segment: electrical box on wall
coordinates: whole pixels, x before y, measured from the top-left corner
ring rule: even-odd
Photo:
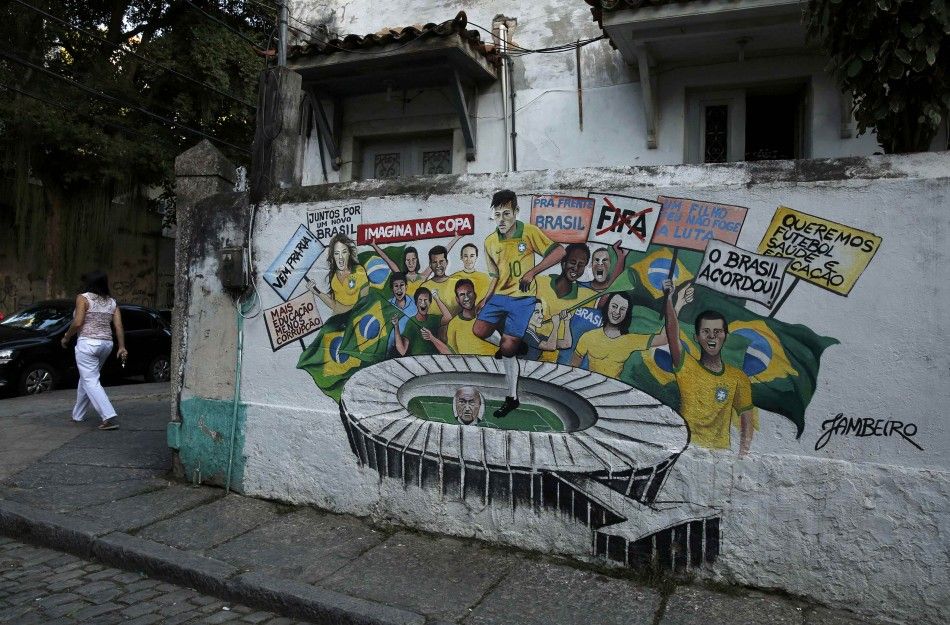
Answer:
[[[249,283],[245,248],[241,247],[225,247],[220,250],[218,255],[219,265],[219,275],[222,285],[226,289],[231,290],[242,291],[247,288]]]

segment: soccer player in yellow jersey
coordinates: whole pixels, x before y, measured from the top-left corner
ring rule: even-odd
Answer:
[[[629,294],[622,292],[607,295],[604,302],[599,308],[603,324],[601,328],[593,329],[586,332],[578,339],[571,363],[572,367],[579,367],[586,356],[588,362],[587,369],[618,380],[626,361],[633,352],[667,344],[667,336],[664,330],[654,335],[636,334],[628,333],[632,315],[632,305]],[[679,314],[685,304],[692,301],[692,287],[680,290],[674,309],[674,315]]]
[[[459,311],[454,290],[456,279],[447,275],[448,263],[447,259],[448,251],[445,246],[437,245],[429,250],[429,268],[432,272],[432,277],[421,284],[432,293],[438,293],[439,297],[454,317]]]
[[[445,333],[445,342],[433,339],[432,342],[440,354],[461,354],[485,356],[490,356],[495,354],[497,350],[496,346],[474,335],[473,326],[476,321],[475,306],[477,302],[474,286],[470,280],[463,278],[455,283],[456,299],[460,312],[448,322]]]
[[[694,321],[695,341],[700,345],[701,353],[699,361],[683,353],[679,340],[679,323],[668,301],[666,331],[670,339],[669,346],[681,400],[680,412],[690,428],[691,441],[701,446],[714,449],[727,449],[731,447],[730,430],[733,412],[740,416],[740,432],[739,457],[747,455],[752,441],[754,410],[749,377],[740,369],[724,363],[721,358],[721,351],[728,335],[728,325],[724,316],[716,311],[707,310],[699,314]]]
[[[564,249],[549,238],[537,226],[517,220],[518,210],[516,194],[508,189],[493,194],[491,205],[497,229],[485,239],[485,257],[491,279],[486,295],[477,307],[477,318],[473,326],[474,335],[487,340],[496,330],[502,332],[496,357],[503,360],[509,394],[494,414],[497,419],[503,417],[519,406],[518,389],[519,364],[516,357],[534,309],[536,289],[534,279],[541,272],[560,262],[565,253]],[[542,257],[539,263],[535,263],[536,255]]]
[[[358,262],[356,245],[346,234],[338,233],[332,237],[328,245],[329,283],[330,294],[322,292],[314,285],[310,286],[315,295],[336,314],[347,312],[363,297],[368,293],[369,281],[364,268]]]
[[[473,284],[476,296],[476,302],[485,297],[487,293],[490,279],[487,274],[476,269],[476,264],[478,257],[478,247],[472,243],[467,243],[461,248],[460,258],[463,265],[462,269],[454,273],[451,277],[457,280],[466,279],[470,280]]]
[[[589,247],[583,243],[571,243],[565,247],[565,255],[560,264],[561,273],[557,275],[545,275],[537,279],[537,298],[544,303],[547,310],[545,319],[557,317],[561,312],[573,308],[578,304],[597,295],[595,291],[578,283],[578,279],[582,277],[590,258]],[[541,351],[540,360],[546,362],[558,362],[558,351]],[[564,339],[565,333],[569,326],[565,323],[559,327],[556,337],[559,340]],[[538,331],[544,334],[550,331],[551,323],[547,320]]]

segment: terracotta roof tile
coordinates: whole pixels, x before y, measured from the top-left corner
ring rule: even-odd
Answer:
[[[326,55],[350,51],[367,51],[392,44],[406,44],[415,40],[429,38],[446,38],[457,34],[474,51],[482,56],[490,63],[496,66],[500,65],[501,58],[493,44],[482,42],[479,30],[466,30],[467,20],[466,12],[460,11],[454,19],[438,23],[416,24],[399,27],[386,27],[374,33],[364,35],[350,34],[324,41],[313,39],[302,45],[292,46],[289,51],[289,57],[296,58],[317,55]]]

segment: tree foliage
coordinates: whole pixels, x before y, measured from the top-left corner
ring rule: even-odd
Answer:
[[[945,0],[809,0],[805,15],[808,32],[831,55],[831,67],[844,90],[852,95],[854,115],[860,134],[873,129],[886,153],[926,151],[950,108],[950,41],[950,13]]]
[[[229,29],[233,29],[266,50],[275,19],[267,1],[207,0],[23,0],[48,16],[16,0],[7,0],[0,9],[0,54],[0,86],[0,209],[13,210],[21,256],[32,254],[43,264],[52,248],[59,250],[59,265],[68,268],[75,260],[62,252],[69,237],[91,238],[93,247],[115,227],[121,227],[120,217],[142,212],[150,191],[172,180],[175,155],[202,139],[184,130],[185,125],[233,145],[249,149],[253,134],[257,84],[263,61],[254,47]],[[247,163],[247,152],[217,144],[236,163]],[[98,97],[57,77],[62,76],[110,97]],[[192,2],[228,26],[213,21],[191,6]],[[163,64],[179,75],[145,61],[141,57]],[[171,121],[165,122],[143,112],[143,108]],[[93,226],[106,226],[97,234]]]

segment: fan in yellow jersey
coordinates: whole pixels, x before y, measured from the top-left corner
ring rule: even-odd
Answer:
[[[467,243],[461,249],[460,256],[463,266],[461,270],[454,273],[451,277],[456,280],[467,279],[471,281],[474,287],[477,302],[485,297],[487,293],[490,280],[488,274],[477,270],[476,265],[478,254],[478,247],[472,243]]]
[[[421,285],[433,293],[436,293],[454,317],[459,311],[456,301],[455,288],[456,279],[447,275],[447,269],[448,263],[447,259],[448,251],[445,246],[437,245],[429,250],[429,267],[433,276]]]
[[[680,412],[690,428],[691,442],[711,449],[729,449],[731,445],[731,427],[734,412],[740,416],[740,432],[739,457],[748,454],[753,435],[755,410],[752,401],[751,383],[748,376],[740,369],[724,363],[721,358],[721,351],[728,335],[728,323],[722,314],[709,310],[700,313],[694,321],[695,339],[702,351],[699,361],[683,353],[679,341],[679,325],[675,314],[671,314],[671,306],[667,302],[667,315],[666,332],[668,337],[677,337],[669,345],[681,402]]]
[[[522,337],[527,329],[534,309],[536,288],[534,282],[536,275],[561,261],[565,253],[564,249],[549,238],[536,226],[518,221],[517,196],[512,190],[501,190],[492,195],[491,206],[497,228],[485,241],[485,256],[491,279],[487,293],[477,307],[477,319],[473,326],[474,335],[487,340],[496,330],[502,333],[496,357],[502,358],[509,392],[502,405],[493,413],[496,418],[502,418],[520,405],[517,394],[519,367],[516,356],[521,348]],[[542,257],[540,262],[535,265],[535,255]]]
[[[449,321],[445,331],[445,342],[434,339],[430,340],[440,354],[462,354],[484,356],[494,355],[497,350],[496,346],[474,335],[473,326],[476,321],[475,307],[477,300],[473,283],[465,277],[455,283],[456,301],[460,310],[458,314]]]
[[[319,299],[331,309],[334,315],[349,311],[359,299],[368,294],[369,282],[365,270],[358,262],[356,245],[346,234],[338,233],[332,237],[327,247],[329,251],[328,257],[329,273],[328,281],[330,292],[325,294],[314,286],[310,286]]]
[[[632,305],[630,297],[624,292],[609,294],[599,308],[604,326],[586,332],[579,338],[570,364],[574,367],[580,367],[586,356],[588,370],[613,378],[619,378],[626,361],[633,352],[667,344],[667,335],[662,331],[654,335],[636,334],[628,333],[632,315]],[[674,309],[674,315],[679,314],[685,304],[692,300],[692,286],[680,291]]]
[[[575,307],[579,304],[596,297],[597,292],[578,283],[578,279],[582,277],[590,258],[590,252],[588,246],[582,243],[571,243],[565,247],[565,255],[560,264],[561,270],[559,275],[547,275],[537,278],[537,298],[546,305],[546,319],[557,317],[561,312]],[[546,362],[558,362],[558,351],[541,351],[540,360]],[[556,339],[563,340],[569,324],[564,324],[559,327]],[[546,334],[551,328],[551,322],[546,322],[539,331]]]

